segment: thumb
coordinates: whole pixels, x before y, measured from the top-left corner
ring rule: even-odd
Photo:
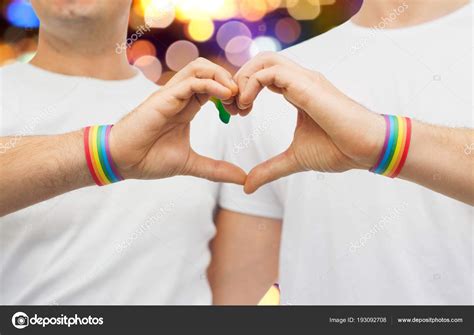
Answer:
[[[291,146],[286,151],[258,165],[251,170],[248,175],[244,187],[244,191],[248,194],[254,193],[257,189],[266,184],[281,178],[295,173],[305,171],[303,169],[296,159],[293,149]]]
[[[216,182],[224,182],[242,185],[245,183],[247,174],[240,168],[226,161],[216,160],[203,156],[202,156],[191,150],[190,156],[185,167],[184,174],[201,178]]]

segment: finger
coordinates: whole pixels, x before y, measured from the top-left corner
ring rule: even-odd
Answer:
[[[259,71],[272,66],[279,65],[294,66],[295,64],[290,60],[276,53],[272,52],[262,52],[242,66],[239,70],[234,76],[234,81],[238,84],[239,90],[244,87],[245,87],[246,83],[251,76],[253,74]]]
[[[234,97],[229,98],[231,99],[224,100],[221,102],[225,105],[230,105],[234,103]]]
[[[246,82],[245,86],[241,88],[238,98],[239,105],[249,106],[263,89],[268,86],[276,86],[281,89],[286,88],[290,83],[293,76],[293,80],[297,80],[297,74],[291,71],[288,71],[283,65],[277,65],[259,71],[251,75]]]
[[[220,99],[229,99],[232,94],[231,90],[216,81],[209,79],[200,79],[192,77],[183,81],[179,84],[173,86],[170,90],[174,97],[181,100],[186,100],[190,99],[194,95],[207,95],[207,97],[212,96],[216,97]],[[205,101],[200,100],[201,105],[208,101]]]
[[[233,116],[238,115],[239,113],[239,109],[236,107],[234,103],[230,104],[224,104],[224,106],[227,112]]]
[[[271,52],[262,52],[250,60],[241,67],[234,76],[234,81],[239,82],[240,80],[244,80],[249,77],[254,73],[267,67],[270,67],[278,64],[282,64],[287,62],[288,60],[282,56],[278,55],[277,53]]]
[[[242,169],[228,162],[217,160],[202,156],[192,151],[185,168],[184,174],[206,179],[211,181],[218,182],[234,183],[235,184],[244,185],[247,175]]]
[[[266,184],[281,178],[304,170],[300,165],[294,155],[291,146],[288,150],[260,164],[252,169],[248,175],[244,187],[244,191],[248,194],[254,193],[257,189]]]
[[[187,65],[174,76],[167,84],[167,86],[171,86],[177,84],[182,81],[190,77],[195,77],[201,79],[212,79],[218,82],[232,91],[234,95],[238,93],[238,88],[232,77],[231,73],[222,67],[206,59],[202,58],[198,58]]]
[[[251,77],[263,70],[277,66],[280,70],[286,68],[291,69],[296,72],[300,72],[300,68],[292,61],[276,53],[270,52],[265,52],[260,54],[248,62],[238,71],[234,77],[234,81],[237,83],[239,90],[239,94],[236,98],[236,102],[234,104],[236,108],[244,111],[240,114],[244,116],[250,112],[251,108],[251,104],[263,87],[257,89],[251,100],[247,97],[242,98],[242,93],[246,88],[250,81],[255,89],[255,81],[251,81]]]
[[[249,104],[251,105],[247,105],[247,107],[243,109],[239,109],[239,115],[243,117],[247,116],[252,110],[253,108],[253,104]]]
[[[234,76],[234,80],[237,84],[239,93],[234,103],[237,110],[246,110],[250,107],[247,105],[243,105],[241,102],[239,97],[241,90],[245,88],[249,79],[252,74],[272,65],[279,60],[278,55],[271,53],[261,53],[242,66],[239,70]]]
[[[236,98],[232,104],[228,105],[225,106],[226,110],[232,115],[238,115],[245,116],[248,114],[249,114],[253,107],[253,104],[248,105],[244,107],[240,106],[237,104],[238,100],[238,97],[236,97]]]
[[[234,116],[239,114],[240,110],[236,107],[235,102],[235,97],[231,97],[231,98],[226,100],[222,100],[222,102],[225,108],[228,113]]]
[[[251,111],[253,107],[253,104],[248,105],[245,109],[238,107],[236,104],[237,99],[231,104],[229,104],[225,105],[226,110],[232,115],[239,115],[244,116],[248,115]]]

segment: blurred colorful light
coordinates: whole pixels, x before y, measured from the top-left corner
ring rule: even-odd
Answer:
[[[161,63],[156,57],[148,55],[139,58],[135,61],[134,66],[135,66],[141,70],[146,77],[150,80],[154,82],[158,81],[162,73],[162,67]]]
[[[172,0],[154,0],[149,3],[145,8],[144,13],[145,23],[149,26],[153,28],[165,28],[169,26],[173,22],[175,18],[175,8]]]
[[[229,21],[221,26],[218,30],[216,37],[217,42],[221,49],[225,50],[226,47],[230,40],[238,36],[244,36],[250,38],[253,36],[250,30],[244,23],[237,21]]]
[[[245,64],[250,58],[250,50],[252,43],[252,39],[246,36],[237,36],[230,40],[227,44],[225,50],[226,57],[229,62],[235,66],[239,67]]]
[[[199,19],[192,19],[189,23],[187,27],[187,31],[191,39],[192,39],[198,42],[203,42],[209,40],[212,36],[214,32],[214,25],[213,21],[209,18],[201,18]]]
[[[240,12],[243,18],[249,21],[258,21],[262,19],[266,14],[268,9],[266,1],[258,0],[241,0],[239,3],[240,8]]]
[[[8,6],[6,12],[6,17],[11,24],[18,27],[29,28],[35,28],[39,27],[39,20],[36,15],[31,5],[30,1],[24,0],[13,0]]]
[[[139,40],[134,43],[133,43],[129,49],[127,49],[127,56],[130,63],[132,64],[139,58],[143,56],[156,56],[156,49],[154,45],[150,42],[146,40]]]
[[[275,305],[279,305],[280,303],[280,292],[277,286],[274,285],[269,289],[265,295],[260,301],[258,305],[262,306]]]
[[[176,11],[176,15],[179,20],[187,22],[193,19],[221,19],[226,17],[230,17],[236,14],[234,9],[233,2],[229,1],[221,0],[208,0],[204,1],[198,0],[175,0]]]
[[[218,46],[224,53],[209,54],[210,49],[216,51],[212,46],[202,52],[208,58],[214,57],[216,62],[231,69],[241,66],[253,56],[263,51],[279,51],[284,46],[291,45],[308,34],[303,32],[299,20],[314,20],[320,13],[322,5],[334,4],[336,0],[171,0],[133,0],[129,26],[133,34],[145,24],[149,27],[162,29],[167,28],[173,23],[180,25],[183,30],[170,29],[171,41],[166,35],[164,39],[159,36],[139,40],[129,46],[126,53],[131,64],[138,64],[145,69],[144,63],[156,63],[150,59],[157,58],[156,44],[165,54],[159,56],[171,71],[166,71],[166,76],[162,73],[160,62],[160,81],[177,71],[199,56],[200,52],[197,46],[191,42],[210,42]],[[37,27],[39,23],[29,0],[7,0],[5,7],[5,16],[12,24],[22,27]],[[32,55],[26,53],[34,49],[24,48],[15,51],[15,55],[8,58],[22,57],[23,61]],[[265,20],[268,14],[281,8],[274,16],[276,20]],[[148,31],[148,37],[157,33]]]
[[[16,57],[16,54],[14,50],[11,45],[7,44],[0,43],[0,65],[5,65],[3,64],[9,63],[9,61]]]
[[[224,21],[232,18],[238,16],[239,12],[238,8],[237,1],[233,0],[223,0],[220,6],[217,10],[216,9],[212,15],[212,17],[216,20]]]
[[[191,42],[184,40],[179,40],[181,41],[174,42],[168,49],[165,57],[167,66],[174,71],[179,71],[190,62],[199,57],[199,51],[197,47]]]
[[[300,37],[301,31],[301,26],[298,21],[297,21],[292,18],[286,17],[288,18],[283,18],[278,21],[275,27],[275,33],[279,40],[285,43],[289,44],[294,42]]]
[[[281,50],[281,44],[274,38],[266,36],[261,36],[252,41],[249,52],[251,57],[255,56],[259,53],[265,51],[269,51],[276,52]]]
[[[313,20],[317,18],[320,13],[320,7],[319,0],[289,0],[288,8],[288,12],[294,19],[299,20]]]

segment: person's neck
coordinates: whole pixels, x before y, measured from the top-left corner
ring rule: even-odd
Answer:
[[[136,70],[128,62],[125,50],[119,54],[116,50],[116,42],[125,41],[126,33],[112,33],[107,35],[102,31],[89,33],[85,31],[81,31],[66,38],[52,34],[40,28],[38,46],[36,54],[30,62],[30,64],[49,71],[66,75],[90,77],[105,80],[120,80],[132,78],[136,75]]]
[[[381,21],[385,22],[385,28],[390,29],[402,28],[416,25],[431,21],[448,14],[462,7],[470,2],[470,0],[379,0],[364,0],[363,4],[359,12],[352,18],[352,22],[359,26],[368,27],[372,27],[378,25]],[[388,20],[391,14],[393,19],[393,13],[397,13],[396,18],[392,20]]]

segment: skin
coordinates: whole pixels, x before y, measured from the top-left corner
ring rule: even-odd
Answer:
[[[343,172],[353,169],[368,170],[375,165],[383,146],[385,130],[385,122],[382,116],[366,109],[343,94],[319,73],[304,68],[286,58],[275,53],[265,53],[256,57],[241,68],[235,77],[239,87],[239,104],[246,105],[251,104],[263,88],[267,87],[274,92],[283,95],[298,111],[298,118],[293,141],[289,148],[281,154],[253,168],[248,175],[244,188],[247,193],[252,193],[261,186],[285,176],[304,171]],[[463,148],[474,140],[474,131],[470,129],[459,129],[432,126],[413,120],[412,127],[412,141],[408,157],[400,177],[474,206],[474,176],[465,171],[472,171],[474,161],[471,156],[465,154]],[[448,178],[432,178],[437,173]]]
[[[213,304],[224,304],[228,303],[242,305],[249,305],[256,304],[264,295],[269,288],[269,284],[273,282],[278,276],[278,252],[280,244],[281,224],[272,219],[255,217],[251,222],[240,222],[241,215],[230,211],[220,211],[216,219],[219,224],[216,236],[211,245],[211,250],[213,254],[211,265],[208,270],[208,277],[212,285],[214,299]],[[246,287],[245,294],[240,288]]]
[[[137,71],[129,64],[125,53],[119,54],[115,52],[116,44],[126,40],[131,0],[31,0],[32,5],[41,22],[39,33],[38,47],[36,55],[32,60],[31,64],[52,72],[69,75],[89,77],[107,80],[116,80],[132,78]]]
[[[214,160],[200,155],[193,151],[189,143],[190,122],[210,96],[229,98],[235,88],[231,83],[228,72],[204,59],[199,59],[187,65],[176,77],[112,127],[110,138],[110,150],[114,161],[123,177],[127,179],[158,179],[181,175],[189,175],[216,181],[243,184],[246,176],[243,170],[227,162]],[[34,204],[75,189],[94,185],[86,164],[83,145],[83,129],[67,134],[52,136],[34,136],[22,138],[16,145],[0,155],[0,164],[2,171],[0,178],[0,217]],[[2,137],[0,143],[8,143],[10,138]]]
[[[351,19],[355,24],[366,27],[371,27],[379,22],[383,17],[387,17],[397,8],[405,4],[409,7],[403,13],[403,15],[398,16],[396,20],[390,21],[386,21],[386,29],[404,28],[425,23],[444,16],[469,3],[470,0],[429,0],[429,7],[426,0],[364,0],[360,11]]]
[[[110,151],[120,173],[127,179],[158,179],[181,175],[189,175],[216,181],[243,184],[247,175],[243,170],[231,164],[201,156],[193,151],[189,143],[190,122],[211,96],[227,100],[237,93],[237,87],[228,71],[200,57],[178,73],[167,84],[114,125],[110,135]],[[53,72],[77,76],[87,76],[108,80],[117,80],[131,78],[137,73],[128,63],[125,53],[119,54],[115,52],[116,43],[125,41],[130,4],[129,0],[110,1],[104,0],[34,0],[32,3],[41,20],[38,52],[31,64]],[[0,217],[75,189],[94,185],[86,164],[82,139],[83,129],[66,134],[51,136],[31,136],[15,141],[8,137],[0,137],[1,150],[0,159]]]
[[[340,92],[321,75],[303,68],[277,55],[265,54],[252,60],[241,69],[234,78],[239,85],[239,94],[236,99],[224,101],[229,112],[244,116],[251,112],[253,101],[264,87],[284,96],[298,111],[298,119],[293,142],[288,150],[251,170],[244,186],[246,193],[252,193],[262,185],[287,175],[301,171],[312,170],[328,172],[341,172],[353,169],[370,169],[376,161],[383,145],[385,124],[383,118],[367,110]],[[213,257],[211,268],[216,270],[210,278],[214,293],[214,302],[220,304],[232,304],[239,303],[254,304],[258,302],[251,290],[255,287],[265,287],[262,281],[267,280],[266,287],[270,287],[278,278],[264,276],[251,265],[256,263],[272,274],[278,274],[278,246],[263,247],[255,252],[254,256],[246,254],[247,246],[240,241],[251,240],[259,233],[257,228],[265,219],[267,225],[280,226],[281,220],[267,219],[221,209],[217,219],[218,233],[213,245],[225,247],[221,241],[225,241],[226,257]],[[464,154],[463,148],[474,141],[473,131],[469,129],[453,129],[433,126],[414,121],[410,153],[400,177],[419,184],[469,204],[474,205],[474,174],[465,172],[473,169],[472,157]],[[358,14],[352,20],[359,25],[369,27],[377,24],[381,17],[387,16],[392,10],[405,2],[409,7],[405,14],[386,28],[403,28],[434,20],[465,5],[469,1],[447,0],[436,0],[428,6],[424,0],[366,0]],[[264,235],[263,246],[279,240],[280,231],[273,229]],[[234,268],[231,276],[222,269],[242,260],[247,263]],[[355,146],[350,142],[356,138],[359,144]],[[240,240],[232,240],[231,236],[240,236]],[[246,237],[240,234],[239,230],[250,235]],[[222,252],[216,247],[215,254]],[[263,264],[257,260],[267,259]],[[432,176],[445,176],[438,179]],[[238,278],[246,278],[245,282]]]
[[[235,101],[240,106],[238,113],[244,115],[250,111],[251,102],[241,98],[231,99],[237,92],[235,85],[229,82],[231,75],[200,59],[181,74],[180,80],[173,81],[116,124],[111,136],[111,151],[121,173],[127,178],[163,178],[179,174],[188,174],[206,178],[243,184],[246,176],[242,170],[225,162],[213,161],[195,154],[189,146],[189,122],[202,104],[211,95],[230,102]],[[111,80],[131,78],[136,72],[128,63],[124,54],[115,54],[115,43],[125,40],[130,1],[82,0],[32,0],[33,5],[41,20],[38,52],[31,64],[53,72]],[[23,138],[16,146],[0,156],[1,175],[0,216],[69,191],[93,184],[83,155],[82,130],[56,136],[39,136]],[[277,276],[280,222],[276,220],[247,216],[222,210],[218,217],[218,234],[213,244],[214,256],[222,252],[222,257],[214,257],[209,274],[217,303],[255,303]],[[365,167],[371,160],[363,155],[353,156],[321,131],[321,125],[300,108],[301,135],[312,129],[333,150],[329,157],[304,160],[305,136],[298,136],[295,146],[300,153],[291,159],[283,158],[276,172],[250,175],[245,186],[249,193],[260,184],[294,169],[317,167],[324,171]],[[440,6],[425,7],[422,15],[425,22],[446,14],[446,3],[441,14]],[[446,142],[446,136],[435,137],[437,130],[427,128],[425,133],[430,133],[442,144]],[[370,25],[374,15],[363,16],[357,23]],[[266,227],[262,236],[254,237],[261,226]],[[163,155],[167,164],[160,166],[158,158]],[[363,7],[361,13],[368,12],[372,7]],[[9,138],[0,138],[0,143],[8,143]],[[246,230],[238,230],[243,224],[247,225]],[[412,20],[404,25],[420,23]],[[417,134],[425,136],[421,127]],[[224,263],[239,265],[224,267]],[[416,2],[407,0],[410,6]],[[297,156],[302,158],[295,162]]]

